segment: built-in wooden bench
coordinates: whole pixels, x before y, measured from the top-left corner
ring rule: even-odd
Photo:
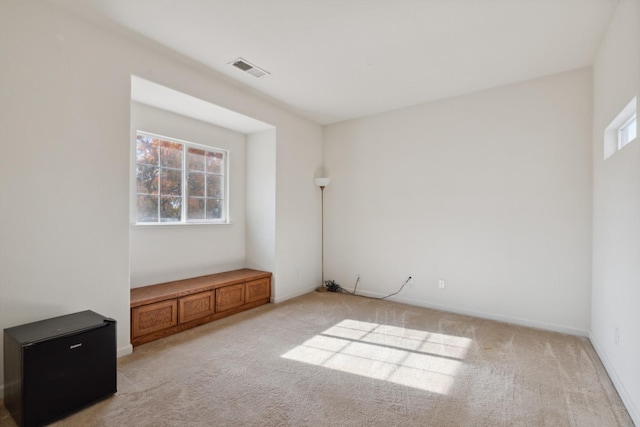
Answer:
[[[249,269],[241,269],[217,274],[135,288],[131,289],[131,341],[134,346],[148,342],[264,304],[270,302],[272,273]]]

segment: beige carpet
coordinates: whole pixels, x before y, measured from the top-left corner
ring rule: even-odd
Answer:
[[[138,347],[133,354],[118,360],[118,394],[58,422],[55,426],[595,426],[633,426],[631,420],[587,338],[580,338],[399,304],[330,293],[313,293],[276,305],[271,304]],[[2,405],[0,412],[0,425],[15,425]]]

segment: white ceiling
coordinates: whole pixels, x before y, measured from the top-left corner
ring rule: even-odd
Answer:
[[[118,25],[177,51],[223,74],[284,103],[300,114],[320,124],[326,124],[414,105],[591,65],[596,51],[619,0],[82,0],[46,0],[91,19]],[[237,56],[269,71],[271,75],[257,79],[229,65]]]

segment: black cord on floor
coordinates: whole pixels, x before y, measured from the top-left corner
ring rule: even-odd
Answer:
[[[399,290],[394,293],[390,294],[380,298],[381,299],[385,299],[392,296],[397,294],[401,292],[405,286],[411,279],[410,276],[402,285]]]
[[[351,291],[351,292],[339,286],[340,292],[346,293],[352,295],[356,295],[356,292],[357,288],[360,278],[360,276],[358,275],[355,283],[353,291]]]
[[[396,295],[402,291],[403,289],[411,279],[410,277],[402,284],[398,291],[395,292],[382,297],[372,297],[364,295],[356,294],[357,288],[360,278],[360,276],[358,276],[355,283],[353,291],[348,291],[332,280],[325,281],[325,285],[330,292],[345,293],[350,295],[357,296],[365,298],[383,300],[392,296]]]

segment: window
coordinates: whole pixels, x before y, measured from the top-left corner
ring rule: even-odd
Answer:
[[[636,139],[637,135],[637,97],[634,97],[617,115],[606,128],[604,132],[604,159],[608,158],[620,150],[626,145]]]
[[[145,224],[154,223],[219,223],[227,221],[226,184],[226,163],[228,155],[226,151],[137,131],[136,140],[136,222]]]
[[[635,113],[634,115],[621,126],[618,131],[618,149],[620,149],[628,143],[636,138],[637,130],[637,117]]]

